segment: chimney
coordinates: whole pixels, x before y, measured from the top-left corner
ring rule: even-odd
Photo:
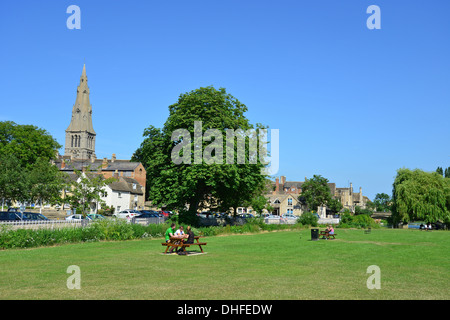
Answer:
[[[286,177],[285,176],[281,176],[281,183],[284,187],[284,185],[286,181]]]
[[[111,162],[114,163],[116,159],[116,154],[112,154]]]
[[[279,192],[279,179],[277,176],[276,181],[276,187],[275,191],[278,192]]]
[[[353,193],[353,190],[352,183],[350,183],[350,195],[354,194]]]
[[[119,178],[119,173],[117,169],[116,169],[114,173],[114,178],[118,178],[117,179]]]
[[[106,169],[108,165],[108,163],[107,158],[103,158],[102,167],[102,169]]]
[[[91,159],[90,157],[91,163],[94,163],[96,159],[95,155],[91,155]]]

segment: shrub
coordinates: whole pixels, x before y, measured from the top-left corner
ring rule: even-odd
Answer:
[[[299,223],[306,226],[306,225],[314,227],[317,227],[319,218],[312,213],[310,212],[304,212],[300,217],[298,220]]]
[[[341,215],[341,220],[339,226],[341,228],[369,228],[367,227],[375,228],[380,226],[375,222],[374,218],[369,217],[371,216],[367,214],[362,214],[354,216],[350,215],[350,213],[345,213]]]
[[[147,226],[136,224],[129,224],[125,220],[115,219],[109,219],[105,220],[100,220],[83,227],[69,227],[57,229],[39,229],[35,230],[25,229],[14,230],[9,227],[0,225],[0,249],[19,248],[26,248],[55,245],[59,244],[85,242],[105,241],[115,241],[147,238],[156,237],[163,237],[167,228],[169,227],[169,223],[161,224],[151,224]],[[301,224],[293,225],[268,225],[264,223],[262,219],[250,219],[243,225],[236,225],[216,226],[193,228],[193,232],[197,235],[212,236],[223,234],[230,234],[253,233],[264,230],[268,231],[277,230],[295,229],[301,227]]]

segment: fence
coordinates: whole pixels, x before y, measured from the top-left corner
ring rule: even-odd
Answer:
[[[143,218],[133,217],[130,222],[134,224],[138,224],[142,225],[147,226],[150,224],[162,224],[168,219],[165,217],[157,217],[147,218]]]
[[[264,221],[267,224],[295,224],[297,223],[297,219],[286,219],[281,217],[279,218],[265,218]]]
[[[20,220],[0,221],[0,226],[9,226],[12,230],[19,229],[40,229],[38,228],[52,229],[68,227],[84,227],[95,221],[88,219],[83,219],[81,220]],[[135,224],[140,224],[146,226],[150,224],[160,224],[165,222],[166,218],[133,218],[127,222]]]
[[[318,223],[319,224],[339,224],[340,220],[339,218],[319,218]]]
[[[85,225],[89,223],[89,220],[23,220],[19,221],[0,221],[0,225],[8,226],[14,229],[37,229],[42,228],[51,229],[69,227],[80,227]]]
[[[5,225],[10,226],[14,229],[27,229],[50,228],[50,229],[68,227],[83,227],[94,221],[87,219],[81,220],[38,220],[4,221],[0,221],[0,225]],[[246,223],[246,219],[237,217],[239,218],[222,219],[216,218],[200,218],[200,224],[206,226],[214,226],[230,224],[234,224],[241,225]],[[138,224],[146,226],[150,224],[163,224],[167,219],[166,217],[144,218],[139,218],[135,217],[128,221],[129,223]],[[267,224],[295,224],[298,219],[271,218],[267,218],[263,220]],[[338,224],[340,219],[333,218],[320,218],[318,222],[320,224]]]

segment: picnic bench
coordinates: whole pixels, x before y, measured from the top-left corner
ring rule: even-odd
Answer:
[[[324,237],[322,238],[330,239],[332,237],[334,240],[336,235],[337,235],[336,233],[330,234],[328,233],[330,232],[325,231],[321,231],[319,235],[320,236]]]
[[[172,237],[171,236],[169,242],[165,242],[161,245],[166,246],[166,249],[164,253],[166,254],[170,247],[175,248],[173,249],[181,248],[183,252],[186,252],[186,248],[191,246],[198,245],[202,253],[204,253],[202,246],[208,244],[205,242],[199,242],[199,238],[201,238],[201,236],[194,236],[194,240],[196,240],[196,242],[192,243],[187,243],[185,242],[186,238]]]

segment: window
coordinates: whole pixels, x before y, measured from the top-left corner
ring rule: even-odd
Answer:
[[[276,204],[280,204],[280,202],[277,198],[274,202]]]
[[[122,197],[122,193],[120,192],[118,192],[118,198],[121,198]]]
[[[292,203],[292,198],[288,198],[288,205],[290,205],[291,207]]]

